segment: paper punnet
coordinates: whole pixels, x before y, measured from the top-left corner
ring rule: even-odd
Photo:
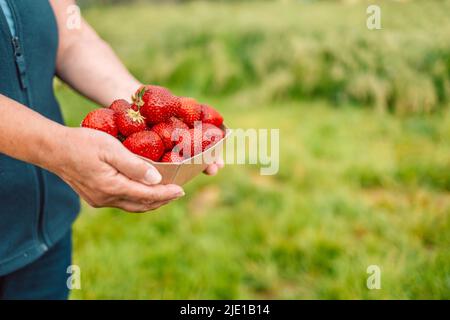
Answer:
[[[146,158],[142,157],[141,158],[152,164],[160,173],[162,177],[162,181],[161,184],[174,184],[182,186],[203,172],[207,168],[209,164],[221,158],[224,147],[224,144],[231,134],[231,130],[224,125],[220,127],[225,133],[225,137],[213,146],[201,153],[180,163],[167,163],[155,162]]]

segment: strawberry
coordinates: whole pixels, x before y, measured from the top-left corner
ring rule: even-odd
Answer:
[[[175,115],[191,128],[193,128],[196,121],[201,121],[201,107],[194,98],[183,97],[179,99],[180,105],[175,111]]]
[[[154,126],[151,130],[157,133],[161,138],[167,150],[171,150],[174,146],[175,142],[177,142],[179,138],[181,133],[177,133],[177,130],[189,130],[189,127],[182,121],[175,117],[171,117],[170,119],[165,122],[160,123]]]
[[[115,120],[115,112],[112,110],[104,108],[101,109],[97,109],[90,112],[84,119],[82,123],[82,127],[94,129],[102,131],[107,133],[115,137],[119,136],[118,135],[118,129]]]
[[[188,158],[194,157],[196,155],[202,152],[202,131],[198,127],[196,128],[190,129],[186,131],[182,131],[179,136],[178,141],[176,145],[173,150],[180,153],[183,157]]]
[[[116,111],[114,112],[119,112],[124,111],[132,107],[132,105],[125,100],[123,99],[119,99],[121,100],[115,100],[109,107],[109,109]],[[133,108],[135,108],[134,106]]]
[[[203,124],[202,129],[203,134],[202,143],[202,150],[204,151],[209,148],[213,146],[225,137],[224,131],[219,128],[211,124]]]
[[[151,131],[141,131],[133,134],[128,137],[123,143],[124,146],[132,152],[143,157],[150,159],[154,161],[158,161],[164,153],[164,145],[161,139],[155,132]]]
[[[127,110],[116,113],[116,121],[119,131],[123,136],[127,137],[134,133],[145,130],[146,128],[145,118],[141,114],[139,110],[136,111],[129,107]]]
[[[207,123],[217,126],[215,127],[220,127],[223,123],[223,118],[219,112],[210,106],[206,105],[207,104],[202,104],[201,107],[201,120],[203,123]]]
[[[178,135],[177,140],[173,149],[174,152],[178,152],[178,153],[186,158],[190,158],[194,153],[195,149],[193,145],[194,138],[194,129],[190,129],[186,130],[181,130],[175,133]]]
[[[225,134],[222,129],[210,124],[206,124],[201,126],[196,126],[196,127],[184,132],[180,135],[177,143],[175,147],[174,146],[174,151],[178,151],[186,158],[192,157],[208,149],[216,144],[224,138]]]
[[[158,86],[144,86],[138,90],[137,97],[133,97],[139,102],[140,98],[142,99],[142,105],[141,112],[144,117],[149,125],[153,125],[167,120],[173,115],[175,110],[179,107],[179,102],[178,98],[173,95],[168,89]],[[139,96],[141,92],[141,98]]]
[[[203,144],[202,139],[203,135],[202,132],[203,131],[198,128],[194,128],[189,130],[190,136],[190,156],[193,157],[202,152],[203,150]]]
[[[179,153],[172,151],[170,152],[168,152],[162,157],[161,162],[168,163],[179,163],[184,161],[184,159]]]
[[[147,126],[146,125],[145,118],[142,116],[140,111],[142,106],[142,95],[144,91],[140,91],[138,94],[138,98],[132,106],[130,104],[128,108],[116,112],[116,121],[119,131],[123,136],[127,137],[134,133],[146,130]]]
[[[167,120],[167,123],[171,125],[175,128],[183,129],[187,130],[189,129],[188,125],[187,125],[181,120],[175,117],[172,117]]]
[[[165,122],[163,122],[154,126],[151,130],[159,135],[163,142],[166,150],[170,150],[174,147],[174,143],[172,134],[173,134],[175,128],[170,124]]]

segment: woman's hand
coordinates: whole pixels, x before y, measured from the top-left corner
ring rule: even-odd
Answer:
[[[184,195],[183,189],[176,185],[157,185],[161,180],[161,175],[152,165],[136,156],[125,148],[120,142],[109,135],[99,131],[83,128],[65,128],[62,138],[58,139],[61,143],[57,155],[50,165],[49,169],[57,174],[70,185],[93,207],[116,207],[131,212],[145,212],[156,209]]]

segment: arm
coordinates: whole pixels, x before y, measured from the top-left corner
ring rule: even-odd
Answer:
[[[82,94],[97,103],[103,106],[107,106],[117,99],[122,98],[130,98],[141,84],[132,76],[120,61],[108,44],[102,40],[83,18],[80,17],[81,27],[77,29],[69,29],[67,26],[67,20],[69,17],[67,10],[68,6],[76,4],[74,0],[49,0],[52,6],[56,16],[59,32],[59,44],[57,58],[57,75],[65,82]]]
[[[127,150],[116,139],[102,132],[83,128],[67,128],[44,117],[30,109],[0,94],[0,119],[8,119],[8,121],[0,121],[0,152],[20,160],[37,165],[55,173],[69,184],[91,205],[95,207],[116,207],[132,212],[143,212],[155,209],[183,195],[182,189],[174,185],[151,185],[159,182],[161,178],[156,169]]]
[[[23,105],[0,94],[0,138],[0,152],[9,156],[41,167],[58,175],[70,185],[90,204],[95,207],[116,207],[132,212],[144,212],[155,209],[183,195],[183,191],[179,186],[171,185],[166,186],[154,185],[161,181],[161,177],[156,169],[124,148],[116,139],[102,132],[83,128],[68,128],[46,118]],[[114,72],[122,72],[122,84],[113,81],[110,85],[114,88],[121,87],[126,91],[127,86],[131,87],[135,85],[135,80],[124,71],[115,70]],[[91,92],[92,99],[96,99],[100,102],[112,99],[113,91],[106,91],[105,96],[95,96],[95,91]],[[81,78],[72,82],[81,90],[88,90],[91,83],[83,89]],[[90,77],[85,75],[84,81]],[[57,61],[62,61],[60,55]],[[107,85],[102,89],[107,90]],[[120,65],[115,66],[120,69]]]

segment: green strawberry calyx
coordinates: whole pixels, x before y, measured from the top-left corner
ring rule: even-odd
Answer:
[[[145,121],[145,117],[142,116],[139,110],[134,110],[131,108],[129,108],[126,112],[128,117],[132,120],[130,121],[136,122],[140,124],[144,123]],[[138,108],[140,108],[139,105]]]
[[[144,85],[137,93],[138,94],[134,94],[132,97],[133,104],[137,106],[138,107],[138,111],[140,111],[140,109],[144,104],[143,97],[146,91],[146,89]]]

